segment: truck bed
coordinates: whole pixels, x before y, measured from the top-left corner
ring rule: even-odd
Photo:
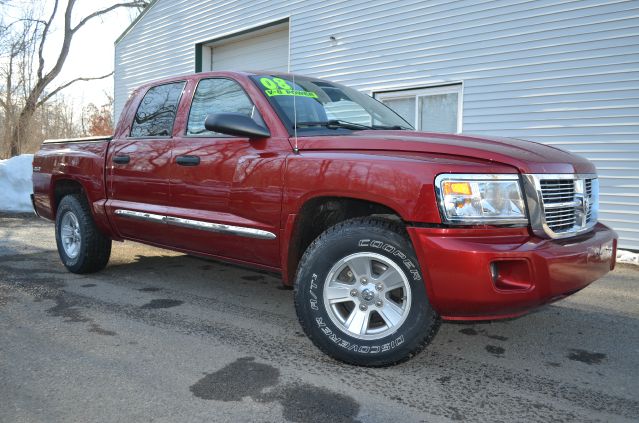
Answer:
[[[48,219],[54,219],[58,200],[70,184],[80,184],[83,188],[92,207],[95,215],[101,215],[102,211],[98,210],[106,197],[105,174],[105,160],[111,136],[99,136],[68,139],[53,139],[44,141],[40,149],[34,157],[33,164],[34,209],[41,216]]]

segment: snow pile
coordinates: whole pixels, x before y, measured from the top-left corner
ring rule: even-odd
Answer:
[[[622,263],[627,263],[632,264],[639,265],[639,253],[634,253],[629,251],[621,250],[617,250],[617,262]]]
[[[5,160],[0,160],[0,211],[5,212],[28,212],[32,211],[30,196],[32,192],[32,168],[33,154],[24,154]]]

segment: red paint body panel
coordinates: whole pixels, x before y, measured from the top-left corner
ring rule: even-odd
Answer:
[[[597,253],[602,246],[613,243],[617,237],[616,233],[604,225],[598,223],[592,231],[577,238],[558,240],[541,239],[526,233],[518,232],[499,234],[500,230],[446,230],[431,228],[408,228],[422,268],[427,277],[426,286],[431,302],[444,319],[465,320],[514,317],[538,306],[576,292],[609,272],[614,265],[615,255],[600,257]],[[503,291],[496,288],[491,277],[490,263],[501,260],[522,260],[529,263],[532,275],[532,287],[524,290]]]
[[[399,157],[392,156],[388,151],[368,151],[354,150],[346,151],[312,150],[308,151],[304,149],[297,155],[289,155],[287,162],[287,169],[284,179],[285,192],[283,208],[285,215],[296,213],[306,201],[318,197],[345,197],[361,199],[385,205],[399,214],[405,222],[441,223],[433,184],[436,174],[449,172],[453,169],[460,173],[517,173],[514,168],[503,165],[470,160],[457,156],[444,157],[428,154],[416,154]],[[300,147],[304,148],[305,140],[300,140]]]
[[[549,146],[523,140],[448,134],[401,131],[360,131],[355,135],[347,137],[327,137],[303,138],[299,147],[304,150],[321,149],[337,150],[352,149],[381,150],[403,152],[417,152],[447,156],[471,157],[490,162],[504,164],[514,167],[521,173],[596,173],[596,167],[587,160],[562,150]]]
[[[168,215],[181,218],[254,228],[277,234],[280,228],[282,197],[282,177],[286,156],[292,153],[287,137],[273,136],[267,139],[253,139],[227,136],[213,137],[186,136],[190,102],[198,82],[192,79],[187,86],[178,113],[179,118],[174,125],[172,155],[170,169],[170,197]],[[240,260],[250,257],[253,263],[274,267],[280,267],[280,238],[248,240],[237,236],[181,227],[170,227],[167,232],[175,247]],[[198,166],[179,166],[175,158],[185,155],[192,155],[201,158]],[[262,116],[273,114],[267,104],[255,102]],[[248,81],[238,81],[247,93],[256,88]],[[278,133],[277,126],[271,133]]]
[[[114,214],[115,209],[123,209],[160,214],[165,214],[169,201],[169,171],[171,160],[171,149],[172,143],[170,139],[156,139],[134,140],[125,138],[112,140],[106,160],[107,166],[107,193],[106,210],[118,235],[123,238],[139,238],[149,242],[162,243],[170,243],[170,238],[166,231],[158,230],[157,223],[125,218]],[[123,165],[113,163],[112,158],[118,155],[128,155],[131,159],[130,163]]]
[[[293,140],[268,101],[245,73],[215,72],[172,78],[145,85],[131,95],[121,115],[112,140],[45,143],[35,157],[33,178],[36,210],[42,217],[54,219],[59,182],[79,184],[90,202],[95,220],[104,233],[113,239],[129,239],[193,254],[213,257],[270,270],[281,271],[285,284],[294,282],[288,266],[300,210],[309,200],[325,197],[355,198],[380,204],[396,212],[406,224],[425,277],[427,291],[432,304],[445,319],[456,320],[514,317],[533,308],[581,289],[614,267],[614,258],[600,257],[597,250],[616,239],[615,232],[599,224],[588,234],[558,242],[532,236],[528,228],[443,228],[433,186],[436,175],[443,173],[595,173],[595,167],[587,160],[548,146],[519,140],[401,131],[356,131],[352,135],[303,137]],[[244,89],[263,118],[272,136],[268,138],[251,140],[238,137],[195,137],[185,135],[192,98],[200,79],[213,77],[233,79]],[[149,88],[158,84],[185,80],[171,136],[160,138],[129,138],[136,109]],[[230,234],[166,224],[162,221],[140,221],[114,214],[118,209],[216,224],[248,228],[273,233],[274,239],[252,239]],[[506,278],[493,283],[490,264],[499,261]],[[178,156],[199,156],[200,164],[192,167],[177,165]],[[112,157],[125,154],[132,159],[127,164],[115,164]]]
[[[109,143],[105,140],[78,143],[58,144],[44,144],[34,157],[33,166],[40,167],[42,171],[33,173],[33,184],[35,205],[40,216],[51,220],[55,219],[56,208],[55,199],[55,187],[58,183],[71,181],[80,185],[86,195],[93,212],[96,223],[101,230],[117,239],[117,235],[112,233],[110,225],[104,209],[104,202],[106,198],[106,193],[104,169],[104,162]]]

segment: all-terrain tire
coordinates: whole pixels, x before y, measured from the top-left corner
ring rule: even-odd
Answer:
[[[107,264],[110,257],[112,241],[100,232],[94,221],[86,199],[81,195],[66,195],[60,202],[57,210],[55,230],[57,247],[61,260],[66,268],[72,273],[83,274],[96,272],[102,270]]]
[[[306,334],[320,350],[338,360],[355,365],[377,367],[393,365],[406,360],[418,353],[433,339],[440,325],[440,318],[430,304],[427,294],[424,277],[405,229],[398,223],[378,218],[365,217],[352,219],[340,223],[326,230],[308,247],[299,264],[294,287],[295,305],[300,324]],[[388,306],[393,313],[383,308]]]

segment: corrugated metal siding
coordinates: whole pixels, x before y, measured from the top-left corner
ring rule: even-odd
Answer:
[[[286,28],[255,37],[238,41],[229,41],[220,45],[216,45],[212,50],[212,70],[243,69],[253,68],[256,69],[263,69],[286,72],[288,68],[289,36],[289,31],[287,26]]]
[[[367,91],[424,86],[463,80],[464,92],[463,131],[471,133],[517,137],[554,145],[582,155],[594,161],[601,176],[601,220],[612,225],[621,235],[621,248],[639,249],[639,46],[639,1],[591,1],[499,0],[477,1],[421,0],[376,1],[366,0],[219,2],[221,1],[159,0],[116,46],[115,102],[118,113],[129,92],[139,84],[161,77],[194,71],[194,44],[290,16],[292,71],[331,79]]]

